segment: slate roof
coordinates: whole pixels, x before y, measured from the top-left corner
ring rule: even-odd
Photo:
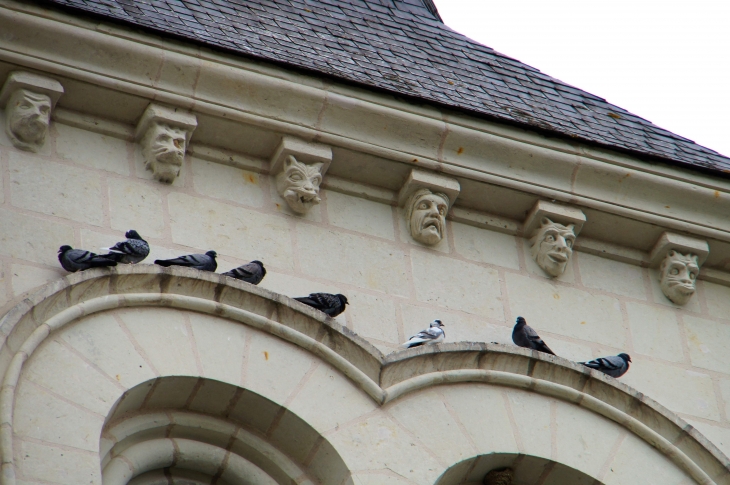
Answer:
[[[598,97],[569,85],[453,31],[443,24],[431,0],[39,0],[79,10],[252,57],[329,75],[340,79],[527,127],[678,164],[690,168],[730,174],[730,159],[661,128]]]

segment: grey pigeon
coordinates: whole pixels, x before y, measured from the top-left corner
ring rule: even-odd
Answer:
[[[401,346],[405,348],[409,348],[424,345],[430,345],[439,343],[445,340],[445,331],[440,327],[444,326],[441,320],[436,319],[430,323],[429,328],[418,333],[410,337],[409,340],[402,344]]]
[[[346,297],[341,294],[317,293],[313,293],[306,297],[296,297],[294,299],[323,312],[334,318],[345,311],[345,306],[349,303]]]
[[[526,324],[526,320],[522,317],[518,316],[513,330],[512,337],[513,342],[520,347],[537,350],[541,352],[548,353],[554,355],[554,353],[539,336],[536,331]]]
[[[110,252],[102,257],[122,263],[129,264],[135,264],[140,262],[148,256],[150,249],[148,243],[134,230],[130,230],[125,233],[126,241],[119,242],[109,248],[101,248]]]
[[[257,285],[262,281],[266,274],[266,270],[261,262],[257,260],[255,260],[248,263],[221,274],[255,285]]]
[[[217,253],[211,250],[203,254],[184,255],[177,258],[165,260],[155,260],[154,263],[164,267],[175,266],[180,266],[189,267],[201,270],[214,272],[217,267],[216,256],[217,258]]]
[[[117,262],[88,251],[79,249],[74,249],[70,246],[64,245],[59,248],[58,254],[58,258],[61,265],[66,271],[73,272],[82,271],[90,268],[99,267],[116,266]]]
[[[485,475],[483,482],[484,485],[511,485],[513,480],[513,471],[509,468],[505,468],[499,469],[492,470]]]
[[[599,358],[588,362],[579,362],[580,364],[599,371],[612,377],[617,378],[625,374],[629,369],[631,360],[629,355],[625,353],[620,353],[619,355]]]

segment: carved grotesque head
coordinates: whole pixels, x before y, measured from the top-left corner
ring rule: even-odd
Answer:
[[[440,242],[445,236],[445,217],[449,207],[449,199],[447,195],[439,192],[435,193],[425,187],[414,192],[408,200],[405,207],[406,211],[405,215],[411,236],[416,240],[427,245],[434,245]]]
[[[184,158],[186,147],[186,140],[187,132],[183,129],[162,123],[156,122],[150,125],[142,141],[142,147],[147,169],[152,171],[156,179],[165,183],[171,183],[179,174]]]
[[[695,292],[696,279],[699,273],[699,269],[698,256],[691,254],[684,255],[672,249],[665,257],[660,266],[660,285],[663,292],[667,298],[678,305],[682,305],[686,304]]]
[[[295,212],[302,214],[306,213],[313,205],[318,204],[321,200],[319,196],[320,185],[322,181],[322,176],[321,171],[323,163],[306,164],[297,160],[294,156],[290,155],[284,160],[283,169],[277,176],[276,180],[278,193],[286,200],[291,209]]]
[[[572,249],[576,238],[573,224],[566,226],[562,224],[556,223],[547,218],[541,219],[541,225],[531,240],[531,253],[533,258],[540,267],[547,273],[552,276],[558,276],[563,273],[572,254]]]
[[[6,126],[7,132],[13,144],[18,148],[35,152],[43,146],[49,126],[52,103],[48,95],[36,93],[26,89],[17,89],[9,98],[6,107]]]

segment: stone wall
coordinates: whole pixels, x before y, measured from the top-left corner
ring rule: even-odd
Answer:
[[[290,296],[302,296],[314,291],[343,292],[352,304],[337,320],[387,354],[434,318],[443,320],[448,341],[477,341],[510,343],[511,328],[518,314],[526,318],[558,355],[576,361],[627,351],[634,363],[622,381],[653,398],[700,429],[727,455],[730,449],[730,287],[699,280],[697,292],[685,307],[674,306],[660,291],[656,271],[576,250],[563,276],[550,280],[531,259],[527,239],[447,220],[447,239],[432,250],[414,241],[408,234],[401,209],[394,203],[396,194],[381,188],[358,185],[359,198],[343,183],[324,180],[321,203],[304,216],[292,213],[266,173],[267,159],[212,157],[193,142],[179,176],[171,185],[160,184],[145,167],[139,145],[121,135],[101,134],[54,121],[45,148],[35,155],[15,149],[2,133],[0,141],[0,316],[35,288],[65,275],[55,256],[61,244],[97,251],[123,238],[124,231],[134,228],[151,243],[152,252],[146,261],[213,249],[218,252],[219,273],[256,258],[264,262],[269,273],[260,286]],[[105,121],[92,119],[86,123],[103,125]]]

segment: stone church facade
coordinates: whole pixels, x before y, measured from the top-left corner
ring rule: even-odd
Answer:
[[[0,1],[0,450],[3,485],[56,484],[216,484],[439,485],[512,483],[516,485],[730,484],[730,160],[496,53],[483,52],[443,26],[429,0],[206,2]],[[144,263],[68,273],[57,264],[58,247],[66,244],[96,252],[121,240],[128,229],[136,229],[153,249]],[[266,278],[256,287],[212,272],[155,266],[153,260],[210,250],[218,252],[218,274],[258,258],[267,266]],[[465,54],[483,73],[471,78],[451,65],[452,78],[422,66],[448,56],[448,49],[419,57],[417,48],[435,41]],[[407,73],[375,75],[370,66],[398,64],[385,53],[385,41],[402,44],[423,76],[419,85]],[[346,294],[348,310],[333,319],[290,298],[317,291]],[[622,352],[632,355],[631,369],[618,381],[576,363]],[[519,315],[538,331],[557,356],[514,346],[510,332]],[[445,343],[403,350],[399,345],[438,317],[444,323]],[[321,32],[356,18],[370,23],[357,43]],[[490,471],[510,469],[513,477],[501,482]],[[363,55],[345,50],[350,41]],[[487,69],[503,70],[499,81]]]

